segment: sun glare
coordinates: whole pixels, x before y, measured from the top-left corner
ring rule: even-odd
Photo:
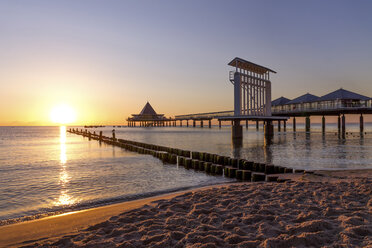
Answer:
[[[76,113],[74,110],[74,109],[67,105],[60,105],[53,108],[50,114],[50,119],[51,117],[52,122],[60,124],[66,124],[73,123],[76,119]]]

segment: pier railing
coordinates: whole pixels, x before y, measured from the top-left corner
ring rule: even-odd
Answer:
[[[339,111],[351,111],[356,110],[354,111],[367,110],[372,110],[371,100],[357,103],[353,102],[345,102],[347,103],[339,102],[320,102],[300,104],[286,105],[276,106],[272,107],[272,115],[279,114],[291,113],[308,112],[316,112]]]
[[[232,116],[234,115],[234,111],[219,111],[221,112],[216,112],[200,113],[192,114],[180,115],[176,115],[175,118],[176,120],[195,119],[212,119],[217,117],[228,116]]]

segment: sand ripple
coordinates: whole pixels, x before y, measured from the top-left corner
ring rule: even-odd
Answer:
[[[58,241],[41,244],[36,244],[32,246],[84,247],[218,247],[372,247],[372,202],[371,198],[372,188],[371,179],[363,179],[352,182],[300,182],[272,183],[248,183],[220,187],[189,193],[166,200],[160,200],[131,211],[125,212],[106,221],[88,228],[75,235],[60,237]]]

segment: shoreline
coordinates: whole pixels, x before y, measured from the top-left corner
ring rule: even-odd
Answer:
[[[265,182],[259,183],[241,182],[204,186],[176,192],[119,203],[103,206],[51,216],[39,219],[0,226],[0,244],[4,246],[18,246],[27,245],[35,243],[52,242],[56,240],[60,240],[69,235],[72,237],[83,232],[86,232],[87,228],[111,220],[116,216],[131,212],[132,210],[141,209],[148,207],[155,208],[160,204],[155,202],[168,202],[173,201],[178,198],[186,199],[190,196],[198,193],[209,192],[221,191],[221,189],[230,188],[233,190],[237,188],[247,189],[259,187],[263,188],[269,185],[280,188],[285,191],[288,191],[288,187],[292,187],[291,184],[296,183],[312,185],[317,183],[337,185],[348,183],[354,184],[366,181],[369,187],[372,179],[372,169],[365,169],[362,170],[315,171],[315,174],[282,174],[283,178],[291,179],[291,183],[273,183]],[[227,192],[225,196],[217,194],[215,196],[226,200]]]
[[[100,200],[94,203],[84,203],[80,205],[70,207],[63,209],[47,212],[42,213],[38,213],[34,215],[27,215],[19,217],[0,220],[0,227],[9,225],[31,221],[42,219],[55,216],[76,212],[92,209],[124,203],[154,197],[185,191],[187,191],[204,187],[216,186],[224,184],[239,183],[239,181],[234,181],[230,182],[223,182],[219,183],[203,184],[199,186],[190,186],[175,188],[167,190],[157,191],[139,194],[137,195],[130,195],[123,197],[113,198],[110,200]]]
[[[0,244],[6,246],[14,247],[51,238],[47,236],[52,234],[67,235],[103,221],[112,216],[141,207],[154,201],[168,199],[190,192],[194,192],[206,189],[227,186],[234,184],[241,184],[241,182],[232,182],[230,183],[216,184],[192,188],[169,193],[122,202],[80,210],[44,217],[37,219],[23,221],[0,226]]]

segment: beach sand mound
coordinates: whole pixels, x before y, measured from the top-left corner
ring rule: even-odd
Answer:
[[[88,228],[74,235],[65,236],[47,243],[35,244],[30,246],[55,247],[176,247],[202,247],[206,248],[221,247],[372,247],[372,223],[371,219],[372,209],[372,184],[370,179],[362,179],[351,182],[297,182],[275,183],[250,183],[216,187],[208,189],[184,194],[168,200],[159,200],[137,209],[125,212],[106,221]]]

